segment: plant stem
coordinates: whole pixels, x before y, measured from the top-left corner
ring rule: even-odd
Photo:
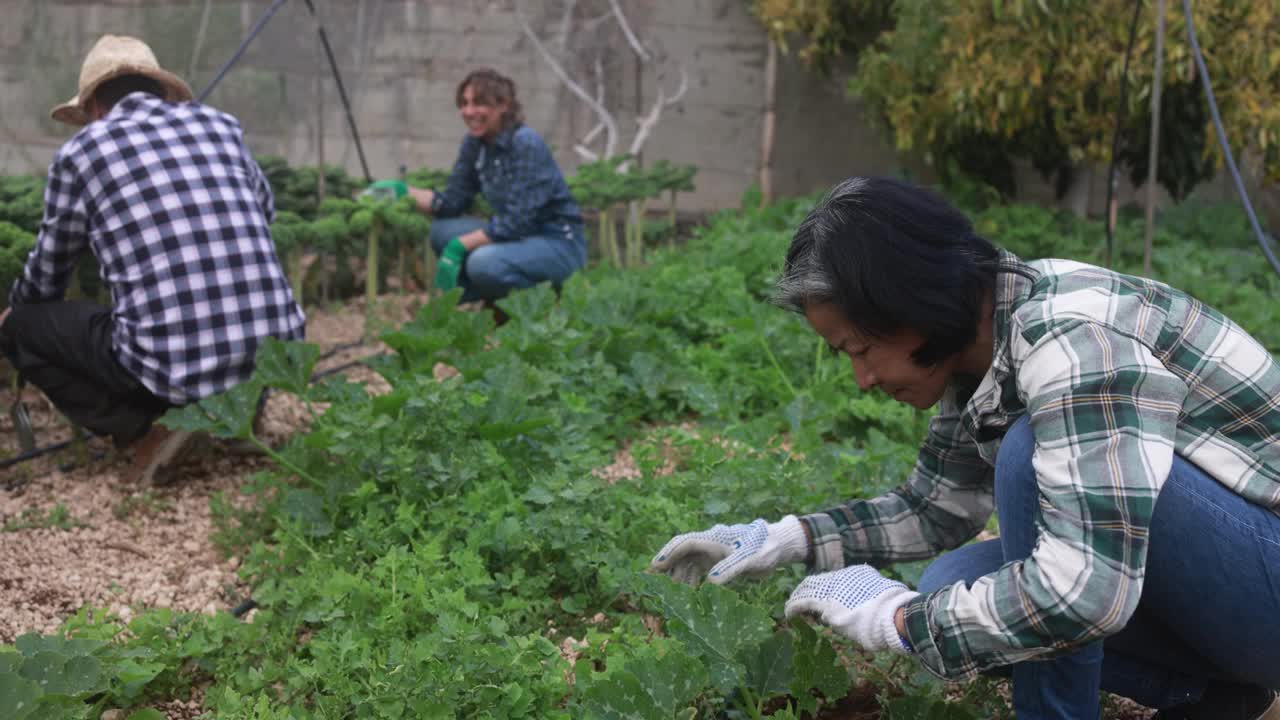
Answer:
[[[677,191],[673,187],[669,192],[668,221],[670,227],[668,239],[668,247],[674,248],[676,235],[676,215]]]
[[[318,488],[323,488],[323,483],[286,459],[260,440],[250,431],[246,439],[280,466],[294,473]]]
[[[371,337],[373,313],[378,291],[378,249],[382,226],[382,220],[375,215],[370,231],[367,250],[366,285],[365,325],[364,332],[366,341]]]
[[[277,527],[288,536],[296,542],[314,558],[320,557],[316,550],[311,546],[301,534],[296,532],[286,523],[282,522]]]
[[[810,385],[811,389],[826,379],[820,374],[823,368],[822,363],[822,355],[825,342],[822,338],[818,338],[816,344],[816,348],[814,360],[814,368]]]
[[[782,380],[794,398],[799,394],[786,375],[771,349],[765,341],[763,333],[758,333],[757,337],[766,354]],[[759,329],[758,323],[756,328]]]
[[[403,243],[398,243],[398,266],[399,286],[397,294],[401,296],[405,295],[408,282],[408,266],[406,258],[408,247]]]
[[[423,259],[424,259],[423,270],[423,290],[429,292],[432,288],[436,270],[436,257],[429,240],[425,244]]]
[[[293,255],[290,259],[290,282],[295,301],[300,308],[304,305],[304,284],[305,280],[304,265],[304,253],[302,247],[298,247],[293,250]]]
[[[748,714],[754,720],[759,720],[763,717],[761,705],[762,701],[750,688],[743,686],[738,689],[746,701]]]
[[[597,241],[602,259],[608,257],[607,246],[607,229],[608,217],[606,208],[601,208],[598,213],[597,220]]]

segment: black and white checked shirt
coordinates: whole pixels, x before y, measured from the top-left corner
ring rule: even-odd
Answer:
[[[170,103],[144,93],[133,93],[120,100],[107,116],[84,127],[58,150],[49,170],[44,215],[37,242],[9,296],[13,306],[61,299],[76,260],[88,247],[98,260],[113,303],[113,349],[121,365],[157,396],[179,405],[220,392],[250,377],[258,344],[268,336],[286,340],[302,339],[305,319],[294,299],[274,249],[268,226],[274,216],[274,200],[267,181],[245,145],[237,119],[198,103]]]

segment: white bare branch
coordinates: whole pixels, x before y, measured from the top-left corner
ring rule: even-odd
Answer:
[[[599,55],[597,55],[594,65],[596,77],[596,101],[604,106],[604,92],[605,94],[603,64]],[[605,129],[604,123],[597,123],[579,142],[581,145],[586,146],[593,142],[598,135]]]
[[[651,109],[644,117],[637,119],[638,128],[630,146],[629,153],[634,156],[638,154],[661,118],[663,109],[678,102],[687,91],[688,83],[688,75],[682,66],[680,72],[680,83],[675,93],[668,98],[660,83],[657,90],[657,96]],[[625,166],[619,169],[625,171]]]
[[[618,0],[609,0],[613,14],[616,18],[621,29],[628,42],[636,54],[643,62],[648,63],[652,61],[652,56],[643,46],[632,30],[628,21],[620,6]]]
[[[576,5],[576,0],[567,0],[565,8],[562,15],[560,27],[557,38],[557,43],[559,48],[562,52],[566,50],[574,12]]]
[[[673,105],[681,100],[686,93],[688,88],[688,76],[685,69],[682,65],[679,69],[680,77],[680,82],[676,92],[670,97],[665,100],[668,106]]]
[[[212,0],[205,0],[188,64],[185,79],[189,82],[193,82],[199,59],[208,28],[212,6]]]
[[[515,17],[525,35],[530,39],[536,49],[564,85],[596,113],[606,132],[605,156],[611,156],[616,145],[618,133],[616,122],[612,114],[599,102],[589,94],[576,82],[568,74],[562,65],[546,47],[535,33],[522,12],[521,3],[516,3]]]

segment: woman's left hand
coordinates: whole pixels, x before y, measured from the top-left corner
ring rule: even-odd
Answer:
[[[481,246],[490,244],[492,241],[483,229],[477,229],[463,235],[458,238],[468,252],[470,252]]]
[[[839,570],[807,577],[799,584],[785,605],[785,614],[789,619],[801,614],[811,614],[864,649],[871,651],[884,650],[908,653],[910,649],[899,633],[895,623],[895,613],[918,594],[899,582],[885,578],[869,565],[856,565]]]
[[[415,205],[420,212],[430,214],[435,192],[429,189],[425,189],[409,186],[407,189],[410,196],[414,199]]]

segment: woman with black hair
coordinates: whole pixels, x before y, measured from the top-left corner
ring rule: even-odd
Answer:
[[[934,193],[888,178],[853,178],[838,185],[796,230],[776,291],[778,305],[802,314],[834,351],[848,356],[861,390],[878,389],[918,409],[938,407],[910,478],[894,491],[820,512],[678,535],[657,553],[652,566],[684,581],[726,582],[741,575],[760,576],[785,563],[805,561],[811,571],[786,604],[786,615],[811,614],[867,650],[912,654],[937,676],[954,681],[982,672],[1013,675],[1013,704],[1020,718],[1097,718],[1099,689],[1131,698],[1170,718],[1280,718],[1280,386],[1280,364],[1236,323],[1184,293],[1154,281],[1062,259],[1025,262],[976,235],[969,220]],[[925,570],[915,591],[870,567],[944,553]],[[970,544],[995,509],[1000,538]]]
[[[514,81],[492,69],[482,68],[469,73],[458,86],[454,98],[467,132],[444,191],[409,188],[420,211],[434,216],[430,234],[431,245],[441,261],[436,285],[446,290],[460,284],[464,289],[462,301],[493,301],[513,290],[548,281],[558,285],[586,263],[586,244],[581,214],[548,146],[535,130],[525,125]],[[483,195],[494,212],[489,219],[463,216],[478,193]]]

